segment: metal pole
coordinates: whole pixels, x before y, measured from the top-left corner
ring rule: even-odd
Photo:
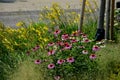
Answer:
[[[99,13],[98,22],[97,31],[95,37],[95,41],[99,41],[105,38],[105,34],[104,25],[104,16],[105,10],[106,0],[101,0],[100,2],[100,6]]]
[[[105,10],[106,0],[101,0],[100,5],[100,9],[98,21],[98,29],[104,29],[104,16]]]
[[[86,0],[83,0],[82,5],[82,7],[80,19],[80,26],[78,28],[81,32],[82,30],[84,17],[85,6]]]
[[[109,33],[110,21],[110,8],[111,0],[107,0],[107,4],[106,13],[106,23],[105,36],[105,40],[108,40],[109,38]]]

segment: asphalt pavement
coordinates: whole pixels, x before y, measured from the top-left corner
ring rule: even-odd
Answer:
[[[70,10],[75,9],[77,10],[80,6],[80,1],[78,0],[17,0],[14,2],[7,2],[9,3],[5,2],[0,2],[0,21],[6,25],[4,26],[16,27],[15,24],[20,21],[26,21],[24,22],[29,23],[30,20],[37,21],[38,21],[39,17],[39,14],[44,7],[46,7],[50,8],[53,3],[57,3],[61,5],[64,9],[66,9],[68,4],[72,7],[69,8],[72,9]]]
[[[0,21],[4,23],[7,26],[16,27],[15,24],[19,21],[25,21],[27,24],[30,20],[37,21],[38,21],[39,15],[39,14],[44,7],[47,6],[49,9],[50,7],[53,3],[57,3],[61,5],[63,9],[67,9],[67,6],[65,6],[69,4],[70,5],[70,9],[73,10],[77,11],[80,10],[81,2],[83,0],[15,0],[15,2],[8,2],[10,3],[4,2],[0,2]],[[101,0],[96,0],[98,5],[99,5],[99,1]],[[120,0],[116,0],[116,1],[120,1]],[[92,1],[94,0],[89,0]]]

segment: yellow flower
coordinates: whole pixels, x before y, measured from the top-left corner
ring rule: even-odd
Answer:
[[[41,34],[40,30],[36,30],[37,35],[40,36]]]
[[[56,22],[52,22],[53,26],[55,23]]]
[[[88,6],[90,6],[89,0],[88,2],[87,0],[85,4]]]
[[[48,9],[48,6],[43,7],[46,9]]]
[[[48,30],[48,27],[46,26],[43,27],[44,30]]]
[[[88,9],[85,8],[85,12],[89,12]]]
[[[70,7],[70,5],[68,4],[66,4],[66,8],[69,9]]]
[[[77,13],[75,12],[71,12],[71,14],[75,15]]]
[[[21,21],[15,24],[17,25],[15,26],[20,27],[24,25],[24,22]]]
[[[26,29],[22,27],[18,29],[22,30],[20,31],[24,31]]]
[[[33,27],[31,27],[31,30],[35,31],[35,28]]]
[[[49,40],[47,38],[43,38],[43,41],[47,42]]]
[[[21,39],[27,38],[22,34],[20,35],[18,35],[18,38]]]
[[[3,43],[9,43],[10,45],[10,41],[9,40],[5,38],[3,41]]]
[[[54,11],[54,9],[52,8],[49,9],[52,11]]]
[[[7,49],[11,50],[9,51],[14,51],[13,47],[9,45],[5,45]]]
[[[92,13],[92,11],[93,10],[89,9],[89,12]]]
[[[14,45],[18,46],[19,45],[16,41],[14,44]]]
[[[42,20],[42,18],[39,18],[39,20]]]
[[[35,30],[36,33],[42,33],[38,30]]]
[[[41,43],[42,38],[43,37],[39,37],[38,39]]]
[[[43,15],[41,14],[38,15],[41,17],[43,17]]]

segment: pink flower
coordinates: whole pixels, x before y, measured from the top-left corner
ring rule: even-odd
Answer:
[[[37,50],[35,46],[33,49],[32,47],[32,51],[35,52]]]
[[[67,62],[72,63],[75,61],[73,57],[69,57],[68,59],[67,57]]]
[[[34,63],[36,64],[40,64],[41,62],[41,60],[35,60]]]
[[[101,48],[97,46],[93,46],[92,50],[95,51],[97,51]]]
[[[64,46],[64,42],[58,41],[57,44],[61,46]]]
[[[83,50],[82,53],[84,54],[88,54],[88,51],[87,50]]]
[[[60,30],[56,30],[54,33],[55,37],[56,36],[62,31]]]
[[[47,44],[49,45],[47,46],[53,46],[55,44],[52,42]]]
[[[91,59],[95,59],[97,57],[96,54],[92,54],[88,57]]]
[[[69,39],[69,35],[67,34],[63,34],[62,36],[62,40],[66,40]]]
[[[36,51],[41,47],[38,45],[36,46],[31,50],[35,52]]]
[[[86,47],[82,46],[78,46],[78,48],[81,48],[82,49]]]
[[[54,79],[56,80],[60,80],[60,76],[55,76]]]
[[[52,69],[56,66],[52,63],[48,65],[48,69]]]
[[[83,42],[82,40],[83,43],[87,43],[91,41],[87,38],[83,38]]]
[[[64,42],[64,46],[66,46],[70,44],[68,42]]]
[[[61,59],[56,62],[59,64],[61,64],[65,62],[65,60]]]
[[[41,47],[38,45],[35,47],[36,49],[37,50]]]
[[[65,45],[64,49],[71,49],[72,47],[72,45],[68,43],[64,43],[64,47]]]
[[[55,50],[50,50],[48,53],[49,56],[55,54]]]
[[[82,38],[87,38],[87,35],[86,34],[82,34]]]
[[[78,42],[77,41],[76,39],[72,39],[71,42],[72,43]]]
[[[66,49],[71,49],[72,47],[72,45],[67,45],[63,48]]]

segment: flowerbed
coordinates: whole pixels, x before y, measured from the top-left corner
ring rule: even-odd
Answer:
[[[95,73],[98,69],[98,63],[96,61],[97,56],[96,51],[100,50],[100,49],[103,44],[103,42],[99,42],[98,44],[92,40],[89,39],[87,35],[82,32],[79,31],[79,30],[72,32],[74,33],[68,34],[70,33],[65,33],[59,29],[58,29],[53,32],[50,34],[54,37],[53,40],[50,41],[45,48],[46,49],[46,53],[41,54],[41,57],[43,54],[47,56],[43,58],[39,58],[35,60],[35,64],[42,64],[39,66],[44,66],[44,70],[46,68],[48,72],[45,74],[54,78],[53,79],[57,80],[61,79],[65,79],[66,80],[66,77],[70,77],[73,76],[77,78],[75,79],[78,79],[80,75],[87,74],[89,74],[89,79],[93,79],[92,75],[91,74]]]

